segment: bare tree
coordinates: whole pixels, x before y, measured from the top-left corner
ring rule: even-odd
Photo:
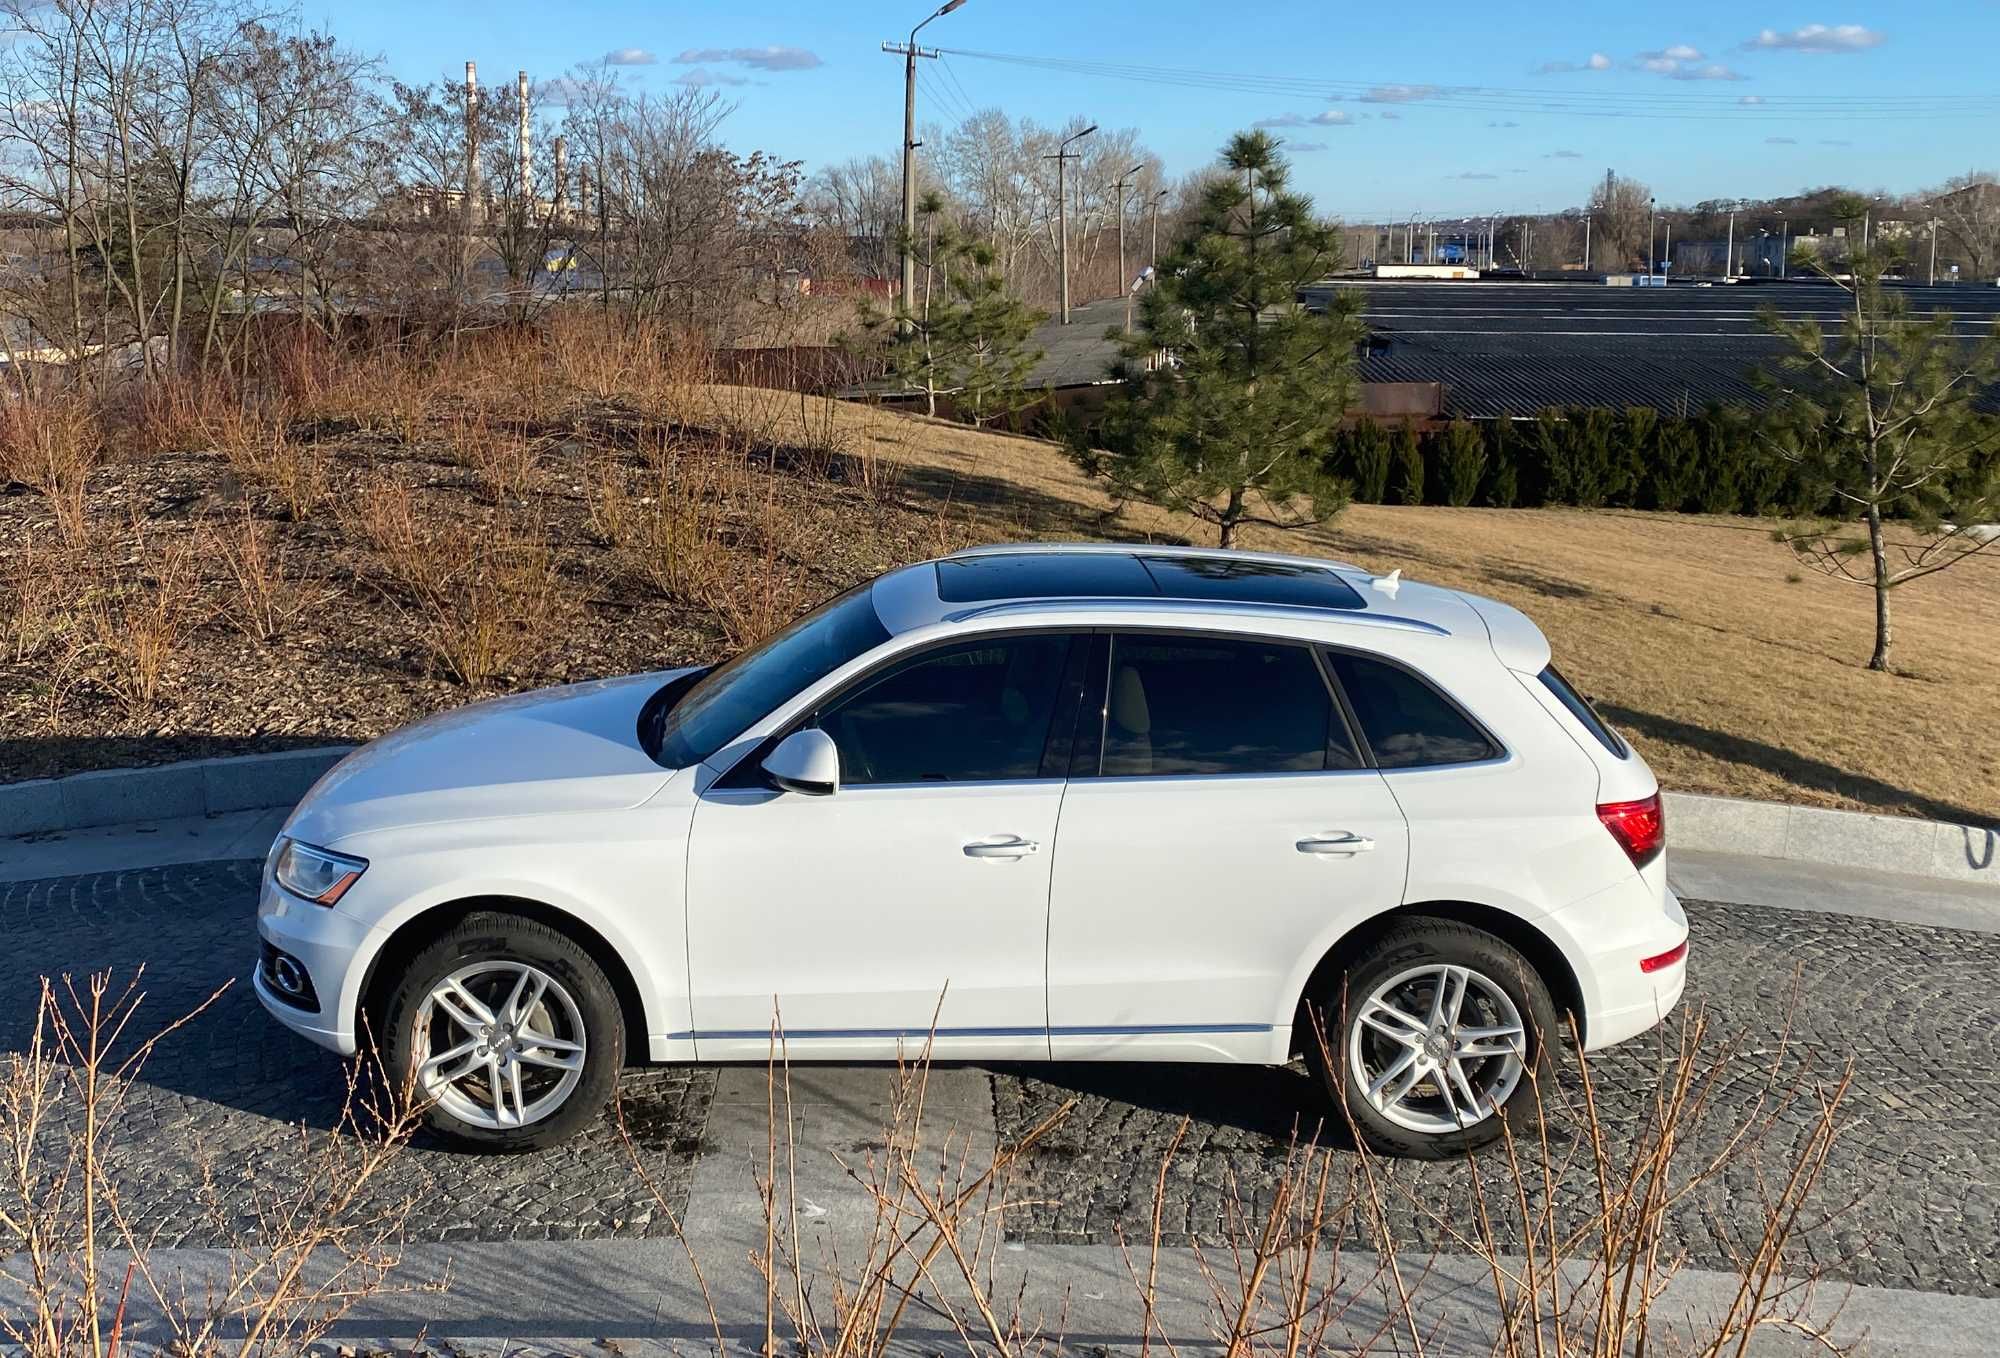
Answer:
[[[1644,242],[1648,232],[1651,191],[1641,181],[1621,176],[1612,176],[1594,186],[1589,201],[1589,211],[1593,221],[1594,257],[1604,259],[1611,268],[1624,268],[1644,259]]]
[[[1990,172],[1976,171],[1952,178],[1929,198],[1929,206],[1944,238],[1952,243],[1953,252],[1962,259],[1971,278],[1982,282],[2000,271],[2000,179]]]

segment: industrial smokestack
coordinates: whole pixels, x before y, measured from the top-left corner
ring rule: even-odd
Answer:
[[[552,197],[553,215],[558,221],[565,217],[567,209],[566,190],[566,172],[567,152],[566,137],[558,135],[553,142],[554,180]]]
[[[517,146],[518,156],[518,190],[524,213],[532,214],[531,177],[530,87],[528,73],[524,70],[517,73],[518,134]]]
[[[477,203],[480,188],[479,174],[477,122],[478,106],[478,91],[476,65],[473,61],[467,61],[465,67],[464,109],[465,125],[465,162],[463,208],[464,227],[469,236],[477,217]]]

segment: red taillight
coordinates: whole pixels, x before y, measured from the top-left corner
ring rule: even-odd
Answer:
[[[1601,804],[1596,807],[1597,816],[1635,864],[1642,868],[1660,854],[1665,845],[1664,812],[1660,796],[1657,792],[1643,799]]]
[[[1676,965],[1684,960],[1688,951],[1688,944],[1684,939],[1682,943],[1667,952],[1640,960],[1639,966],[1642,973],[1651,973]]]

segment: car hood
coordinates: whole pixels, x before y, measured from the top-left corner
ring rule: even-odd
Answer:
[[[639,746],[636,719],[649,696],[682,671],[665,671],[535,691],[481,703],[424,719],[354,751],[321,778],[292,813],[283,833],[329,848],[350,837],[384,829],[467,820],[625,809],[647,800],[672,776]]]

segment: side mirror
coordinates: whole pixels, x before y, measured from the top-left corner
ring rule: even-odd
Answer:
[[[837,748],[825,732],[816,728],[807,728],[796,731],[782,741],[763,762],[761,768],[780,790],[816,796],[832,795],[838,788],[840,768]]]

